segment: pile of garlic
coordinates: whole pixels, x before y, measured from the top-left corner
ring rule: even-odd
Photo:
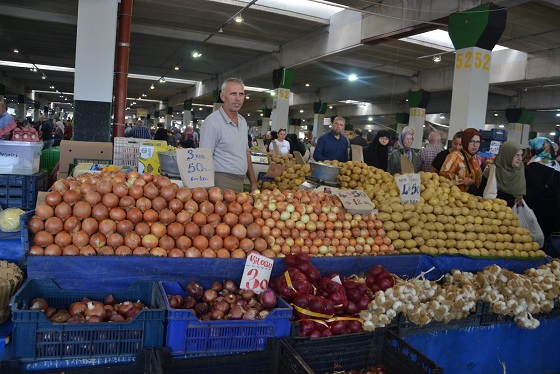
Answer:
[[[532,268],[521,275],[493,265],[476,274],[455,270],[444,276],[441,283],[425,279],[425,272],[418,277],[405,281],[399,279],[393,288],[383,291],[378,291],[366,310],[361,312],[360,316],[364,321],[364,330],[369,331],[389,325],[395,316],[400,313],[416,325],[422,326],[434,321],[446,323],[466,317],[476,310],[477,301],[489,302],[490,312],[512,316],[519,326],[529,329],[533,329],[539,326],[539,322],[531,315],[542,312],[550,312],[554,306],[554,301],[560,297],[560,260],[555,260],[536,269]]]

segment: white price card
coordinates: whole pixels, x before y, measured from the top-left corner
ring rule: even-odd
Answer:
[[[273,260],[257,253],[250,253],[247,257],[240,285],[240,288],[245,289],[252,290],[256,293],[259,294],[268,288],[270,277],[274,262]]]
[[[204,187],[210,187],[214,186],[214,164],[211,150],[206,148],[190,148],[186,149],[177,149],[176,153],[178,166],[183,185],[189,188]]]
[[[338,196],[341,200],[344,207],[349,213],[354,214],[363,214],[374,213],[375,207],[368,196],[364,191],[358,190],[347,190],[339,189],[334,191]]]
[[[395,177],[395,179],[399,188],[402,203],[406,204],[418,202],[420,201],[420,190],[421,186],[420,181],[420,176],[417,172],[412,174],[406,174]]]

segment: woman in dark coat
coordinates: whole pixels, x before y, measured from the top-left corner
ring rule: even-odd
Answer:
[[[365,148],[363,152],[364,162],[370,166],[387,171],[388,164],[389,150],[389,146],[390,132],[386,130],[379,130],[375,136],[374,140]]]
[[[552,142],[547,138],[543,137],[539,137],[531,140],[529,144],[533,156],[526,167],[527,194],[525,200],[528,206],[534,211],[545,238],[546,243],[551,233],[560,231],[560,216],[558,213],[560,210],[560,164],[555,160]]]

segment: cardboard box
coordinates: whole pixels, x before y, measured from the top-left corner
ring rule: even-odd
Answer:
[[[62,140],[60,146],[60,165],[59,172],[68,174],[69,165],[75,163],[74,160],[77,159],[83,162],[88,161],[92,162],[95,160],[109,160],[109,163],[112,163],[113,153],[113,143],[109,142],[96,142],[72,141]]]
[[[286,169],[281,165],[273,162],[269,165],[269,166],[268,170],[266,174],[267,177],[274,177],[281,176],[283,171]]]

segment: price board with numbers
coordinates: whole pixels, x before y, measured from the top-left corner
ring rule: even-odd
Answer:
[[[344,190],[340,189],[335,192],[341,200],[344,207],[349,213],[354,214],[360,214],[375,213],[375,207],[365,192],[360,190]]]
[[[420,175],[417,173],[410,174],[406,174],[395,177],[396,182],[398,186],[402,203],[406,204],[418,202],[420,201],[420,191],[421,187],[420,180]]]
[[[240,285],[240,288],[254,291],[255,293],[259,294],[268,288],[271,272],[274,264],[274,260],[256,253],[250,253],[247,257]]]
[[[210,187],[214,186],[214,164],[211,150],[206,148],[189,148],[187,149],[177,149],[177,162],[183,185],[189,188],[204,187]]]

